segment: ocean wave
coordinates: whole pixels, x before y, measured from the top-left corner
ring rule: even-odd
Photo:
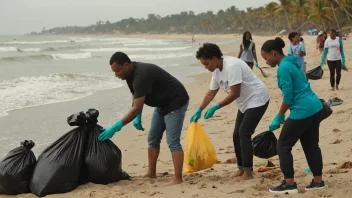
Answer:
[[[162,67],[171,67],[180,66],[180,64],[170,64],[166,65],[162,65]]]
[[[68,101],[75,100],[90,95],[95,92],[103,90],[118,88],[124,85],[116,81],[116,79],[112,74],[88,73],[83,74],[71,73],[61,73],[59,74],[53,74],[45,76],[33,77],[22,77],[11,80],[0,81],[0,101],[2,101],[2,105],[0,107],[0,116],[6,116],[8,111],[43,105]]]
[[[72,46],[66,46],[52,47],[48,47],[41,50],[43,51],[61,51],[68,50],[77,49],[83,46],[79,45],[74,45]]]
[[[159,48],[98,48],[84,49],[80,49],[81,51],[88,52],[111,52],[122,51],[126,52],[141,51],[175,51],[184,50],[192,47],[190,46],[186,46],[184,47],[177,47]]]
[[[119,41],[130,40],[127,38],[100,38],[84,37],[70,37],[69,39],[76,42],[86,42],[101,41]]]
[[[168,42],[162,41],[158,41],[160,42],[142,42],[128,43],[124,43],[123,46],[128,47],[144,46],[162,45],[170,45],[170,43]]]
[[[0,62],[20,61],[29,60],[73,60],[78,59],[91,58],[92,56],[90,52],[86,52],[87,53],[64,54],[44,54],[36,55],[22,56],[4,57],[0,58]]]
[[[41,51],[40,48],[28,48],[22,49],[18,48],[18,51],[27,52],[37,52]]]
[[[0,52],[13,52],[18,51],[18,48],[16,47],[0,47]]]
[[[79,59],[90,58],[92,57],[90,52],[87,52],[85,53],[68,54],[54,54],[50,55],[52,56],[54,60],[58,60],[65,59],[72,60]]]
[[[17,44],[22,45],[37,44],[43,44],[58,43],[68,43],[71,41],[69,40],[53,40],[49,41],[43,40],[45,41],[12,41],[4,43],[6,44]]]
[[[0,52],[16,52],[14,51],[23,52],[39,52],[40,50],[40,48],[25,48],[23,49],[15,47],[0,47]]]
[[[190,53],[174,53],[160,54],[156,54],[138,55],[130,55],[129,57],[134,60],[138,61],[143,60],[155,60],[164,59],[179,58],[183,57],[194,56],[194,53],[188,52]]]

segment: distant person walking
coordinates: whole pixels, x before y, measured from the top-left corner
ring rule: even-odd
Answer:
[[[246,62],[248,66],[252,69],[253,69],[254,61],[255,59],[256,63],[255,66],[258,67],[257,55],[256,54],[255,44],[253,41],[251,33],[248,31],[246,31],[243,35],[243,40],[241,45],[240,46],[240,51],[238,57],[240,59]]]
[[[342,40],[338,37],[336,36],[336,32],[337,33],[335,29],[331,29],[330,31],[330,35],[325,42],[324,47],[324,51],[320,65],[321,66],[325,65],[324,64],[325,59],[327,58],[327,62],[330,72],[330,78],[331,90],[335,91],[335,81],[336,83],[336,89],[339,90],[339,86],[341,78],[341,72],[342,66],[345,62],[345,58],[343,44]],[[336,82],[335,79],[335,72],[336,74]]]
[[[304,56],[306,55],[306,51],[304,45],[300,40],[300,37],[298,33],[296,32],[291,32],[288,37],[288,38],[291,42],[291,43],[288,47],[288,55],[298,56],[300,63],[301,69],[305,74],[306,69],[305,68]]]
[[[324,50],[324,44],[327,37],[327,34],[325,32],[321,31],[320,31],[317,38],[316,43],[316,47],[317,51],[319,48],[319,52],[322,54]]]

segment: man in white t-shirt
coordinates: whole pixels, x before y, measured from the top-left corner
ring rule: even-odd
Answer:
[[[253,149],[251,137],[265,112],[268,106],[270,97],[268,90],[264,83],[259,79],[247,65],[245,62],[237,58],[229,56],[224,56],[219,48],[216,44],[206,43],[201,46],[197,52],[196,57],[203,64],[205,68],[212,72],[212,77],[210,85],[210,89],[207,93],[202,103],[190,120],[192,122],[197,122],[201,116],[202,110],[204,110],[214,98],[220,87],[229,95],[224,99],[211,107],[206,112],[204,118],[209,119],[214,115],[215,111],[230,104],[235,101],[237,104],[239,109],[237,115],[233,137],[233,141],[239,169],[234,176],[240,178],[237,180],[244,180],[253,178],[252,174],[253,168]]]

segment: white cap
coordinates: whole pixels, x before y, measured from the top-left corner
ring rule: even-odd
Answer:
[[[317,34],[320,35],[324,34],[323,33],[323,31],[321,31]]]

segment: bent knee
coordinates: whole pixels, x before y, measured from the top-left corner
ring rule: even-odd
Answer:
[[[182,150],[182,147],[179,141],[177,142],[173,142],[168,144],[169,146],[170,151],[173,152],[179,151]]]

